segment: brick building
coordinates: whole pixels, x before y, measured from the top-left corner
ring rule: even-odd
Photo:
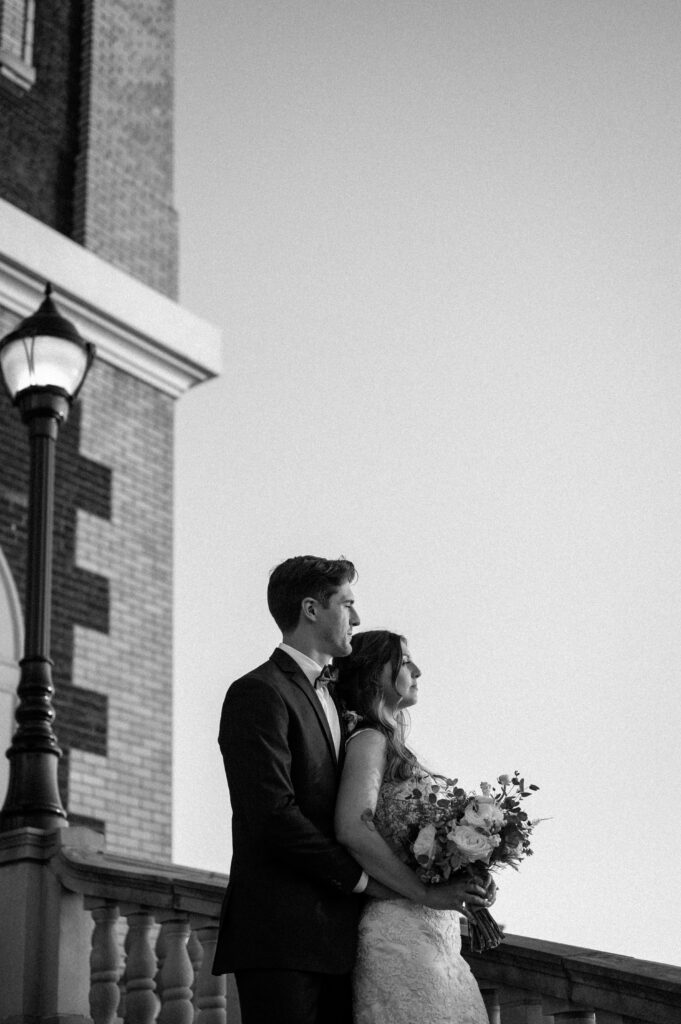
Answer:
[[[183,392],[220,371],[219,332],[177,304],[177,217],[172,204],[173,3],[169,0],[0,0],[0,321],[0,337],[39,306],[45,281],[52,281],[57,306],[97,348],[97,357],[57,445],[52,641],[57,737],[64,752],[59,769],[61,795],[70,819],[105,831],[109,851],[170,860],[171,850],[173,408]],[[0,395],[0,744],[9,745],[22,637],[29,458],[26,429],[4,393]],[[1,764],[0,787],[4,795],[7,765]]]

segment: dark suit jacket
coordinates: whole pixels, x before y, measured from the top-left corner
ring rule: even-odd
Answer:
[[[351,893],[361,875],[361,868],[334,839],[333,820],[340,770],[324,710],[303,672],[286,653],[277,648],[267,662],[232,684],[224,701],[219,736],[232,804],[233,859],[223,909],[213,971],[217,974],[252,968],[294,969],[334,974],[345,973],[353,967],[360,899]]]

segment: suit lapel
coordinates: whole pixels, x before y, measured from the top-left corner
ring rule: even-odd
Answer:
[[[313,711],[325,736],[334,765],[338,767],[338,761],[329,724],[320,701],[305,674],[295,661],[295,660],[279,648],[276,648],[270,658],[305,697]]]

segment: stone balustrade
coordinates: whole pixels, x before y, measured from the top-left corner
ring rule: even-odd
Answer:
[[[82,849],[62,845],[52,867],[64,888],[84,895],[84,908],[93,919],[90,962],[90,1011],[94,1024],[116,1024],[117,1019],[136,1024],[239,1024],[238,1001],[233,979],[212,975],[211,970],[217,937],[221,904],[227,882],[227,876],[172,865],[168,866],[109,855],[101,849]]]
[[[30,828],[0,835],[0,898],[6,916],[0,935],[0,1024],[61,1024],[240,1024],[234,981],[210,973],[226,876],[173,865],[164,865],[106,854],[100,837],[84,829],[68,828],[49,834]],[[681,968],[517,936],[508,936],[498,949],[482,954],[471,954],[464,936],[464,952],[481,986],[492,1024],[679,1024],[681,1020]]]
[[[491,1024],[633,1024],[681,1024],[681,967],[640,960],[579,947],[508,934],[498,948],[483,954],[472,954],[464,937],[463,950],[485,998]]]
[[[23,950],[8,940],[7,921],[0,937],[0,973],[11,980],[7,987],[0,986],[0,1024],[36,1024],[49,1018],[51,1024],[121,1024],[239,1024],[238,1001],[233,979],[211,975],[221,904],[227,881],[226,876],[189,868],[115,856],[105,852],[102,837],[85,829],[68,828],[49,834],[30,828],[0,835],[0,902],[16,911],[12,916],[26,946]]]

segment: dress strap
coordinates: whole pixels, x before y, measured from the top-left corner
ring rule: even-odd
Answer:
[[[362,726],[353,731],[346,739],[345,742],[346,749],[350,741],[362,733],[370,731],[380,731],[371,726]]]

